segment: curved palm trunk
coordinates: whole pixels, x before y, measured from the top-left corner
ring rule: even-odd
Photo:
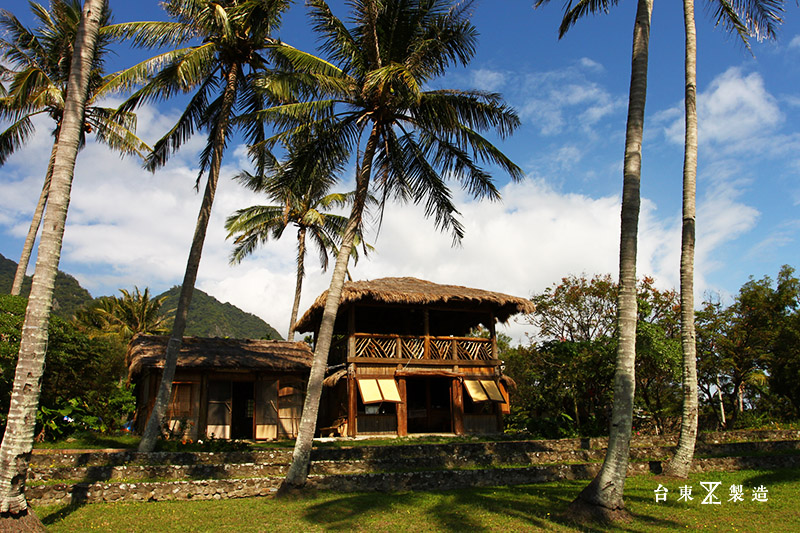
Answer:
[[[301,227],[298,231],[298,249],[296,283],[296,288],[292,311],[290,319],[290,325],[287,338],[290,342],[294,340],[295,330],[295,326],[299,309],[304,271],[305,243],[306,231],[306,227]]]
[[[28,461],[32,450],[36,412],[38,407],[41,379],[43,374],[54,283],[60,256],[75,163],[82,128],[88,84],[104,0],[86,0],[82,12],[82,18],[76,38],[60,137],[57,147],[49,193],[49,206],[46,212],[29,302],[25,317],[6,430],[0,450],[0,512],[4,513],[0,522],[0,531],[44,529],[33,514],[26,516],[27,504],[24,493]]]
[[[608,449],[600,472],[571,505],[574,511],[605,519],[614,519],[616,513],[624,510],[623,493],[628,464],[635,386],[635,351],[637,318],[636,271],[637,240],[640,197],[641,156],[646,95],[649,37],[653,0],[639,0],[633,39],[632,64],[626,137],[621,217],[620,258],[620,273],[618,303],[619,338],[614,381],[614,392]]]
[[[225,145],[225,133],[235,101],[238,66],[235,62],[230,66],[226,75],[226,83],[220,115],[222,118],[215,134],[211,166],[195,230],[179,298],[171,335],[167,347],[162,377],[152,411],[148,419],[143,436],[138,448],[139,452],[152,452],[159,437],[171,395],[172,385],[191,301],[215,194]]]
[[[20,295],[22,287],[32,251],[47,201],[58,142],[57,137],[53,145],[45,179],[39,199],[33,215],[32,220],[23,247],[19,263],[18,264],[10,293],[12,295]]]
[[[681,268],[680,276],[681,290],[681,335],[683,358],[683,404],[681,422],[681,430],[675,455],[665,468],[664,473],[668,475],[687,478],[692,463],[696,442],[698,419],[698,393],[694,315],[693,280],[695,237],[695,210],[698,133],[696,105],[696,35],[694,13],[694,0],[684,0],[685,40],[685,128],[685,156],[683,174],[683,206]]]
[[[372,162],[378,141],[377,126],[371,132],[364,151],[363,162],[358,174],[354,201],[350,216],[343,235],[327,296],[317,341],[304,404],[301,421],[290,467],[277,494],[282,495],[294,488],[302,487],[305,483],[308,474],[313,437],[315,433],[323,381],[327,367],[327,361],[335,323],[348,264],[355,236],[360,225],[369,187]]]

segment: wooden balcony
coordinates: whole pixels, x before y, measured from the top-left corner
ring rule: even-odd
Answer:
[[[348,349],[349,359],[396,360],[444,361],[471,361],[475,362],[484,361],[489,362],[498,359],[494,339],[462,337],[413,336],[355,333],[350,338]]]

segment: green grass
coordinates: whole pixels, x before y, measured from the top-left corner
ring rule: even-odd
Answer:
[[[279,501],[263,498],[184,502],[94,504],[80,507],[36,508],[37,513],[51,532],[112,531],[116,532],[253,531],[287,532],[308,531],[503,531],[581,531],[564,516],[569,503],[588,482],[584,481],[557,482],[513,487],[478,488],[461,490],[387,493],[318,493],[302,498]],[[626,505],[633,518],[631,522],[617,527],[597,526],[587,531],[672,531],[679,530],[800,532],[800,507],[796,504],[800,490],[800,468],[774,471],[747,471],[694,474],[686,481],[648,475],[629,478],[626,487]],[[700,481],[721,482],[717,490],[722,504],[705,506],[700,503],[705,493]],[[768,502],[751,502],[751,489],[762,485],[768,489]],[[744,502],[727,502],[731,485],[743,485]],[[677,501],[682,485],[693,486],[694,501]],[[661,484],[668,488],[668,501],[656,503],[653,492]]]
[[[135,449],[138,445],[141,437],[133,435],[129,433],[121,434],[107,434],[88,431],[77,433],[68,438],[52,442],[48,441],[39,443],[35,443],[34,447],[38,449],[51,449],[55,450],[72,449]]]

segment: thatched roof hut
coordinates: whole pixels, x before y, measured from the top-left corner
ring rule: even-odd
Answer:
[[[384,304],[404,306],[421,306],[468,309],[475,311],[490,311],[499,322],[506,322],[510,316],[519,313],[533,313],[534,304],[528,299],[485,290],[453,285],[445,285],[410,277],[391,277],[366,281],[346,282],[343,288],[340,306],[345,307],[349,304]],[[324,291],[296,324],[296,330],[300,332],[314,331],[320,323],[328,292]]]
[[[291,342],[287,341],[184,337],[177,363],[178,368],[190,368],[254,370],[284,372],[309,372],[313,358],[313,353],[305,342]],[[146,368],[163,368],[169,336],[138,335],[130,341],[126,357],[129,368],[129,378],[133,378]]]

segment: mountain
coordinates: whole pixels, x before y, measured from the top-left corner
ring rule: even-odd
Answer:
[[[223,303],[200,290],[195,288],[189,313],[185,335],[192,336],[245,338],[260,339],[264,338],[281,340],[282,336],[270,325],[255,315],[246,312],[229,303]],[[71,275],[58,270],[55,285],[53,313],[69,321],[77,310],[93,301],[91,294]],[[0,294],[9,294],[17,266],[16,262],[6,258],[0,254]],[[167,296],[162,308],[165,312],[176,309],[180,288],[176,286],[157,297]],[[26,276],[21,295],[26,297],[30,294],[31,278]]]
[[[67,320],[71,319],[77,309],[91,302],[93,298],[89,292],[81,286],[75,278],[59,270],[56,275],[53,306],[53,313]],[[17,266],[16,262],[6,258],[0,254],[0,293],[9,295]],[[21,295],[26,297],[29,295],[32,281],[32,277],[26,276],[23,285]]]
[[[195,287],[189,311],[185,335],[190,336],[265,339],[282,339],[281,335],[270,325],[255,315],[246,312],[229,303],[223,303]],[[163,311],[176,310],[181,286],[175,286],[156,298],[167,297],[162,306]]]

